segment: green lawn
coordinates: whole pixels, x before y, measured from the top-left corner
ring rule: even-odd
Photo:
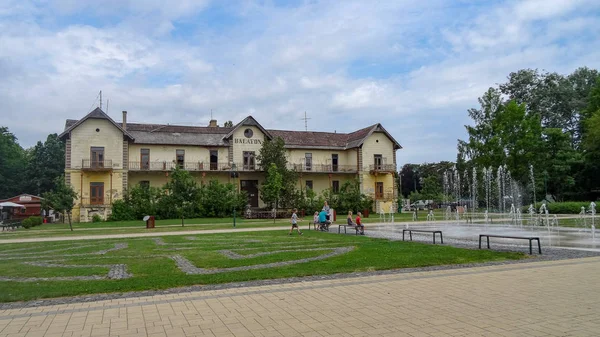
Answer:
[[[73,227],[74,231],[70,232],[68,224],[57,223],[53,224],[46,224],[28,229],[22,228],[15,231],[0,233],[0,240],[4,239],[71,236],[114,234],[120,234],[156,232],[170,232],[196,230],[201,230],[224,229],[233,228],[233,218],[198,218],[196,219],[184,219],[184,226],[181,226],[181,219],[156,220],[154,229],[146,229],[144,221],[123,221],[88,223],[73,223]],[[275,222],[271,219],[252,219],[236,218],[236,228],[272,227],[275,226],[287,226],[291,223],[289,219],[276,219]],[[412,215],[408,214],[395,214],[395,222],[412,220]],[[362,219],[365,224],[380,222],[381,220],[378,215],[372,215],[371,217]],[[302,218],[301,227],[305,228],[309,220],[312,220],[312,216]],[[336,223],[346,223],[346,216],[338,216]]]
[[[49,242],[45,243],[1,244],[0,250],[0,302],[16,301],[65,296],[168,288],[199,284],[210,284],[290,277],[368,271],[525,258],[521,253],[502,253],[485,250],[472,250],[410,242],[391,241],[360,236],[331,234],[305,230],[303,236],[288,236],[286,231],[281,231],[254,232],[149,238]],[[125,279],[108,279],[109,268],[117,264],[126,265],[126,271],[133,276]],[[201,274],[187,274],[178,267],[176,259],[183,260]],[[242,271],[233,269],[251,265],[256,269]],[[76,280],[76,278],[95,276],[98,280]],[[279,262],[288,263],[281,266],[268,265]],[[120,248],[114,244],[127,244],[127,248]],[[297,259],[310,259],[306,262],[296,263]]]

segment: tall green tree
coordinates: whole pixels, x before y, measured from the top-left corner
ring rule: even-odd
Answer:
[[[584,136],[585,121],[600,105],[600,88],[597,70],[582,67],[567,75],[524,69],[510,74],[506,83],[502,83],[496,88],[490,88],[479,100],[481,108],[467,110],[473,121],[473,125],[466,126],[469,138],[458,142],[457,168],[461,170],[506,165],[512,174],[522,185],[528,185],[530,180],[528,166],[533,164],[538,193],[547,191],[557,199],[572,195],[578,191],[594,166],[582,152],[582,140]],[[587,170],[583,170],[585,158]]]
[[[400,186],[401,193],[404,198],[408,197],[412,191],[420,190],[421,186],[418,171],[419,165],[413,164],[404,164],[399,174]]]
[[[200,194],[201,194],[199,214],[208,217],[221,217],[232,216],[234,209],[237,214],[243,212],[248,200],[247,194],[244,190],[238,193],[236,185],[229,183],[224,184],[219,182],[218,180],[211,180],[205,185],[201,186]]]
[[[546,128],[543,132],[544,142],[542,151],[539,155],[545,159],[541,165],[540,170],[544,180],[544,192],[559,198],[575,188],[577,172],[583,163],[582,153],[572,147],[570,135],[557,128]],[[542,178],[537,180],[542,183]]]
[[[295,186],[296,180],[296,174],[287,168],[287,161],[285,149],[285,144],[282,138],[278,137],[276,139],[264,141],[257,157],[260,168],[266,173],[265,180],[269,179],[272,164],[274,164],[276,168],[276,172],[281,176],[282,185],[279,197],[280,206],[290,207],[294,207],[297,200],[297,195]]]
[[[271,163],[266,176],[265,182],[260,188],[262,200],[267,203],[277,211],[280,197],[283,187],[283,179],[275,163]],[[274,218],[275,220],[275,213]]]
[[[566,76],[553,72],[540,73],[537,69],[525,69],[511,73],[508,77],[508,82],[499,85],[500,92],[504,95],[520,104],[524,103],[529,114],[539,114],[543,128],[558,128],[569,134],[574,147],[578,146],[581,140],[582,116],[588,103],[589,92],[596,82],[599,74],[597,70],[583,67]]]
[[[349,211],[353,211],[355,213],[361,211],[361,212],[365,209],[372,209],[373,205],[373,199],[361,193],[360,188],[360,183],[357,179],[346,181],[340,188],[340,192],[338,198],[338,204],[339,204],[337,212],[338,214],[342,214]]]
[[[600,191],[600,109],[598,109],[586,119],[583,140],[583,153],[584,161],[583,168],[579,181],[579,185],[586,186],[588,191]]]
[[[478,109],[473,108],[468,110],[468,114],[474,123],[473,127],[469,125],[465,126],[469,137],[467,141],[459,140],[458,145],[459,156],[467,160],[473,160],[474,164],[482,167],[495,166],[500,165],[504,160],[505,155],[496,130],[498,126],[496,121],[504,108],[504,102],[498,89],[490,88],[478,100],[481,107]]]
[[[44,144],[40,141],[32,148],[27,151],[27,165],[25,173],[27,178],[26,181],[25,191],[29,191],[29,193],[40,195],[45,192],[51,190],[56,178],[64,174],[65,164],[65,143],[58,138],[57,134],[49,134]]]
[[[430,175],[423,179],[423,187],[420,194],[423,199],[428,200],[441,201],[443,198],[443,194],[442,185],[440,179],[435,175]]]
[[[170,172],[170,178],[164,188],[166,195],[160,199],[160,207],[163,209],[171,208],[177,216],[182,219],[182,226],[184,226],[184,218],[193,216],[193,215],[198,213],[200,194],[200,190],[196,182],[189,172],[176,167],[175,169]]]
[[[26,163],[26,156],[24,151],[18,143],[16,137],[11,133],[7,127],[0,127],[0,199],[8,198],[16,195],[22,193],[24,182],[25,180],[23,174]]]
[[[67,216],[69,224],[70,230],[73,231],[72,222],[72,210],[75,204],[77,198],[77,194],[70,185],[66,184],[64,176],[59,176],[55,181],[54,188],[49,192],[43,193],[43,207],[47,209],[49,208],[59,212]]]

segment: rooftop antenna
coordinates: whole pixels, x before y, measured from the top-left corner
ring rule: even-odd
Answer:
[[[307,121],[312,118],[308,118],[307,115],[306,110],[304,113],[304,118],[302,118],[300,119],[305,121],[305,131],[307,131]]]
[[[108,115],[109,105],[109,99],[107,99],[106,108],[106,112]]]
[[[99,96],[99,107],[101,111],[102,109],[102,92],[100,89]]]
[[[211,120],[213,120],[213,111],[211,108]]]

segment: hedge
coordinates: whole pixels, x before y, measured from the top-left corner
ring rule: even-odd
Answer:
[[[552,203],[547,203],[546,206],[550,214],[579,214],[581,211],[581,207],[585,208],[586,212],[589,211],[590,202],[554,202]],[[536,213],[539,212],[540,206],[541,208],[542,203],[536,203],[535,207]],[[529,206],[522,206],[522,213],[528,213]]]
[[[29,229],[29,228],[41,225],[43,222],[42,218],[37,216],[32,216],[22,221],[22,226],[27,229]]]

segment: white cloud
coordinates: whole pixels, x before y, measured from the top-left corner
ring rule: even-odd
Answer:
[[[380,121],[405,148],[398,153],[398,163],[455,159],[456,139],[464,136],[466,109],[477,105],[477,98],[489,87],[504,80],[509,72],[528,67],[568,73],[578,66],[600,67],[600,43],[596,37],[600,21],[587,10],[597,5],[592,1],[545,1],[540,11],[536,1],[509,1],[493,7],[469,3],[448,5],[446,1],[427,2],[403,1],[370,3],[358,1],[328,2],[311,1],[294,6],[280,7],[250,1],[224,7],[230,17],[214,19],[217,26],[198,21],[196,15],[203,12],[202,20],[210,20],[209,2],[115,1],[93,3],[76,1],[51,2],[40,9],[30,2],[15,2],[0,6],[0,31],[0,100],[3,104],[3,121],[28,147],[51,132],[61,132],[66,118],[80,118],[87,112],[100,88],[109,100],[109,114],[119,120],[121,110],[129,110],[129,120],[137,122],[207,124],[212,109],[219,122],[237,121],[251,113],[267,128],[304,130],[303,113],[308,111],[310,129],[345,133]],[[60,23],[75,15],[94,16],[90,23]],[[231,20],[226,29],[218,26],[220,20]],[[353,71],[357,64],[366,64],[362,73]],[[383,69],[379,74],[368,72],[372,68]]]

